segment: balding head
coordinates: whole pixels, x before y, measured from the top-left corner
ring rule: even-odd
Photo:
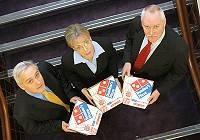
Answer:
[[[141,21],[144,32],[149,41],[153,43],[157,41],[160,38],[164,31],[166,24],[166,19],[163,10],[157,5],[150,5],[146,7],[145,7],[142,12],[141,17]]]
[[[141,20],[143,20],[145,16],[154,15],[154,14],[158,15],[158,18],[160,18],[164,21],[166,21],[166,18],[164,13],[162,9],[157,5],[148,5],[150,6],[146,6],[143,10],[141,14]]]

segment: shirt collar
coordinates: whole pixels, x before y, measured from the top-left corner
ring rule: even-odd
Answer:
[[[37,97],[35,96],[40,96],[42,94],[40,93],[35,93],[27,92],[27,91],[25,92],[32,96]],[[52,91],[46,86],[45,85],[45,90],[50,91]]]
[[[92,42],[94,49],[94,55],[93,60],[98,58],[100,54],[104,53],[105,51],[104,50],[97,42],[93,41]],[[74,64],[84,63],[88,62],[88,60],[82,57],[78,52],[74,51]]]

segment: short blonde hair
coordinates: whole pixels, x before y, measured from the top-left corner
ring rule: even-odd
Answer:
[[[82,35],[86,35],[90,36],[90,34],[86,27],[85,27],[80,24],[71,24],[73,25],[68,25],[70,26],[66,27],[64,35],[68,46],[71,47],[72,47],[72,41],[76,38]]]
[[[161,8],[160,6],[156,5],[150,5],[146,6],[143,10],[141,14],[141,21],[142,21],[146,12],[152,13],[153,14],[157,12],[161,13],[160,14],[161,19],[164,21],[166,21],[166,18],[164,12]]]
[[[17,84],[18,84],[22,81],[20,81],[21,77],[20,79],[22,73],[26,70],[31,66],[32,66],[38,69],[37,65],[35,64],[31,61],[23,61],[19,63],[14,67],[13,72],[13,76]]]

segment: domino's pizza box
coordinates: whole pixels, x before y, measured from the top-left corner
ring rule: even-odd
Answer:
[[[72,112],[72,114],[69,121],[69,128],[83,134],[88,135],[96,135],[101,119],[103,114],[98,108],[88,104],[85,102],[77,101]]]
[[[123,104],[129,105],[131,106],[140,108],[145,109],[149,103],[147,99],[150,97],[152,91],[153,85],[153,81],[146,79],[130,76],[131,77],[125,76],[124,82],[123,85],[122,94],[123,92]]]
[[[93,86],[89,88],[88,89],[89,92],[91,96],[92,96],[95,103],[98,108],[104,113],[113,108],[122,103],[123,99],[122,94],[113,76],[111,76],[101,81]]]

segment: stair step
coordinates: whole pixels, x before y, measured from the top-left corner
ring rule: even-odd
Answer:
[[[1,44],[13,41],[32,36],[39,34],[45,33],[51,31],[64,28],[69,25],[75,23],[83,23],[97,19],[129,11],[135,10],[141,8],[149,3],[145,0],[137,0],[133,1],[127,0],[120,1],[106,0],[96,0],[93,2],[87,3],[65,9],[63,9],[53,12],[47,13],[43,15],[35,17],[28,18],[27,20],[23,20],[23,24],[18,21],[19,24],[10,24],[11,26],[7,26],[8,24],[5,25],[5,29],[0,27],[0,34],[4,34],[5,35],[1,37],[0,44]],[[161,0],[156,2],[166,2],[166,0]],[[139,3],[137,4],[139,5],[135,5],[135,2]],[[15,23],[17,22],[12,22]]]
[[[29,37],[14,41],[2,44],[0,44],[0,52],[13,51],[11,50],[26,48],[30,46],[35,46],[44,43],[57,40],[64,37],[64,29],[59,29],[57,30],[56,30],[40,34]],[[139,10],[135,10],[127,12],[126,12],[119,14],[106,17],[84,23],[81,24],[85,26],[90,30],[93,30],[102,28],[110,26],[116,24],[121,24],[125,22],[129,21],[135,17],[136,16],[140,15],[142,9],[137,9]],[[168,2],[160,4],[160,5],[164,11],[175,9],[172,1],[169,2]]]
[[[19,11],[25,9],[38,6],[41,5],[42,5],[56,1],[57,0],[0,0],[0,8],[1,6],[0,12],[0,16],[11,13]]]
[[[48,4],[41,5],[34,7],[22,10],[12,13],[1,16],[0,17],[0,26],[7,24],[9,24],[15,22],[14,24],[18,24],[23,20],[30,19],[28,20],[33,20],[33,16],[34,17],[38,16],[36,17],[42,16],[43,18],[45,14],[46,15],[50,13],[64,9],[69,9],[71,7],[78,6],[91,2],[96,1],[94,0],[61,0],[50,3],[46,3]]]

